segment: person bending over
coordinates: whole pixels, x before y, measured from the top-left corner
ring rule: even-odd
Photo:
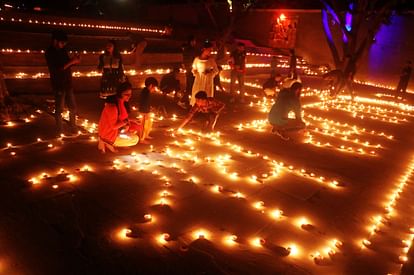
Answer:
[[[163,94],[165,96],[171,93],[175,94],[174,95],[174,101],[178,101],[178,94],[180,93],[181,89],[180,80],[178,79],[179,69],[180,68],[173,68],[173,70],[167,74],[162,77],[160,83],[160,87],[159,87]]]
[[[275,74],[275,75],[266,80],[262,86],[264,95],[267,97],[274,97],[277,93],[277,91],[281,88],[283,80],[283,78],[281,74]]]
[[[286,132],[300,130],[305,128],[305,124],[302,119],[301,112],[300,95],[302,87],[302,84],[298,82],[294,82],[290,88],[286,88],[281,90],[278,95],[275,102],[270,111],[268,117],[270,123],[273,127],[271,132],[278,134],[281,138],[285,140],[289,139]],[[288,117],[289,112],[294,112],[295,118],[293,119]]]
[[[129,107],[128,102],[132,94],[132,86],[128,81],[118,86],[116,95],[111,96],[106,99],[105,105],[100,117],[98,128],[99,139],[98,144],[98,148],[103,154],[108,149],[113,152],[116,151],[114,147],[127,147],[136,145],[138,143],[140,134],[142,131],[142,126],[135,120],[129,118]]]
[[[195,96],[195,104],[189,112],[187,116],[178,128],[179,129],[183,128],[186,125],[192,120],[193,116],[197,113],[202,113],[207,114],[208,118],[206,122],[206,126],[211,130],[214,130],[217,120],[221,112],[225,108],[225,104],[211,97],[207,97],[207,93],[204,91],[198,91]]]

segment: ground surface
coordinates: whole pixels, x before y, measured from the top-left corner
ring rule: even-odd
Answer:
[[[4,212],[0,217],[0,272],[7,274],[376,274],[399,273],[411,243],[414,224],[412,204],[413,189],[411,172],[414,166],[412,141],[414,108],[405,102],[389,97],[390,91],[359,86],[359,96],[353,104],[348,98],[341,98],[335,102],[321,101],[320,92],[308,91],[301,97],[309,130],[304,143],[285,141],[270,133],[270,128],[265,122],[270,105],[269,99],[264,103],[259,89],[248,87],[245,104],[228,105],[217,126],[217,132],[209,134],[201,130],[201,117],[181,132],[172,133],[169,129],[177,126],[185,111],[158,95],[154,97],[154,106],[165,106],[168,114],[156,117],[151,145],[140,145],[104,155],[98,152],[94,134],[83,134],[76,137],[53,138],[54,120],[48,113],[28,107],[30,123],[22,121],[0,127],[0,179],[0,208]],[[98,121],[102,103],[95,94],[78,93],[77,99],[84,129],[91,129],[91,123]],[[323,84],[317,79],[305,79],[305,86],[320,88]],[[45,98],[25,96],[24,100],[38,104]],[[263,82],[264,76],[248,77],[249,82]],[[228,96],[220,93],[219,98],[228,103]],[[165,232],[170,236],[166,240],[160,238]]]

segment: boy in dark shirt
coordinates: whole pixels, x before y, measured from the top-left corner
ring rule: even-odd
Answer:
[[[270,123],[273,127],[272,132],[278,134],[282,139],[287,140],[289,139],[286,134],[287,132],[292,131],[304,129],[305,125],[302,119],[301,110],[300,97],[300,93],[302,88],[302,84],[298,82],[294,82],[290,88],[286,88],[281,90],[278,95],[276,101],[272,107],[269,113],[268,118]],[[295,115],[295,119],[288,118],[288,113],[293,111]]]
[[[45,55],[50,75],[50,79],[55,98],[55,117],[58,135],[62,132],[62,118],[61,114],[65,104],[66,104],[69,110],[69,114],[70,132],[73,133],[77,132],[76,121],[76,104],[72,84],[72,78],[71,67],[76,64],[80,64],[80,56],[75,56],[74,58],[70,58],[65,47],[68,39],[66,34],[62,31],[55,31],[52,35],[52,45],[46,50]]]
[[[142,122],[143,128],[142,135],[140,138],[140,143],[148,144],[148,140],[153,138],[149,134],[152,128],[151,107],[151,93],[156,91],[156,89],[158,86],[158,81],[153,77],[148,77],[145,81],[145,86],[141,92],[139,98],[139,111],[142,117]]]
[[[199,91],[195,96],[196,101],[194,105],[184,120],[177,129],[180,129],[190,122],[196,113],[203,113],[208,115],[207,126],[209,128],[213,131],[220,113],[224,108],[225,104],[211,97],[207,97],[207,93],[204,91]]]

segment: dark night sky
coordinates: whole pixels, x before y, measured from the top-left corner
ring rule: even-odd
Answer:
[[[138,18],[143,11],[145,14],[145,5],[162,4],[182,4],[199,3],[203,1],[191,0],[62,0],[0,0],[0,8],[6,3],[21,11],[33,11],[33,7],[40,7],[44,13],[68,16],[97,17],[102,17],[123,20],[134,20]],[[319,0],[312,1],[306,0],[261,0],[257,1],[251,0],[241,0],[247,2],[259,2],[258,8],[319,8]],[[228,0],[212,0],[212,2],[221,2],[226,3]],[[309,3],[304,6],[302,3]],[[308,4],[313,2],[312,6]]]
[[[27,9],[31,9],[35,6],[39,6],[43,8],[57,10],[74,10],[76,6],[86,9],[96,9],[108,7],[121,9],[127,6],[133,6],[137,7],[144,4],[150,5],[153,4],[179,4],[203,2],[202,1],[192,0],[115,0],[68,0],[64,1],[50,0],[0,0],[0,3],[7,3]],[[318,0],[313,1],[305,0],[259,0],[250,2],[258,2],[258,7],[279,8],[277,7],[286,8],[318,8],[320,5]],[[228,2],[225,0],[216,0],[216,2]],[[249,0],[245,0],[243,1],[249,2]]]
[[[41,7],[44,12],[69,15],[96,16],[102,16],[127,19],[131,19],[136,18],[139,13],[145,5],[160,4],[182,4],[197,3],[204,2],[201,0],[62,0],[0,0],[1,8],[6,3],[13,5],[16,9],[18,6],[20,10],[32,11],[34,7]],[[244,2],[256,2],[255,7],[260,8],[282,8],[305,9],[320,9],[321,5],[319,0],[245,0],[240,0]],[[414,9],[414,1],[406,1],[405,7],[409,9]],[[214,2],[227,2],[227,0],[204,0]],[[412,2],[412,4],[406,4]]]

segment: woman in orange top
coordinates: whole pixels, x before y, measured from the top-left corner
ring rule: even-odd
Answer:
[[[113,152],[116,151],[114,147],[127,147],[136,145],[139,140],[140,133],[142,130],[142,126],[135,120],[128,118],[129,108],[128,102],[132,94],[132,87],[130,83],[126,82],[119,85],[117,89],[117,94],[108,98],[106,101],[105,106],[101,114],[98,129],[99,138],[98,149],[104,153],[108,149]]]

